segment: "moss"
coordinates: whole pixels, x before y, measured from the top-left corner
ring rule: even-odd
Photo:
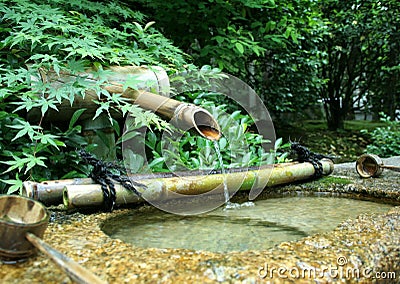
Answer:
[[[374,128],[385,126],[385,123],[384,123],[380,121],[359,121],[353,120],[355,121],[345,121],[345,129],[351,131],[359,131],[363,129],[372,130],[376,129]]]
[[[345,185],[350,184],[353,182],[349,179],[340,177],[328,176],[327,177],[323,177],[315,182],[321,185],[325,185],[336,184]]]

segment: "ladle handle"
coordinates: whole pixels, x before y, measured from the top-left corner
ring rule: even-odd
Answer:
[[[387,165],[381,165],[380,167],[385,169],[389,169],[397,172],[400,172],[400,168],[399,166]]]
[[[43,253],[56,263],[74,282],[81,284],[104,284],[108,283],[99,278],[91,272],[84,268],[74,261],[55,249],[50,246],[34,234],[28,232],[25,237],[37,248]]]

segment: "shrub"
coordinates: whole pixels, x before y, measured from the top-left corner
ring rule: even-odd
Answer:
[[[151,169],[158,171],[166,171],[165,161],[174,157],[164,157],[157,145],[161,132],[170,129],[170,125],[149,111],[145,111],[121,98],[119,94],[111,94],[102,88],[106,81],[107,72],[106,67],[113,65],[156,65],[164,67],[169,73],[174,73],[184,68],[193,68],[186,62],[190,59],[154,28],[153,22],[146,23],[144,14],[132,10],[117,2],[105,1],[101,3],[85,0],[20,0],[10,1],[0,0],[0,35],[2,39],[0,46],[0,176],[0,193],[13,193],[18,191],[25,180],[37,181],[87,176],[90,167],[82,164],[76,150],[82,148],[91,149],[95,145],[89,145],[81,135],[80,117],[85,113],[85,109],[78,109],[66,125],[60,125],[44,119],[50,110],[58,110],[59,103],[66,101],[72,104],[78,96],[84,97],[86,89],[95,90],[98,98],[95,102],[98,106],[93,118],[103,114],[109,117],[118,136],[120,136],[120,126],[111,116],[111,112],[117,112],[124,116],[129,113],[137,122],[138,127],[150,127],[146,142]],[[219,110],[233,113],[221,125],[239,141],[247,141],[249,152],[245,152],[237,145],[235,155],[241,155],[237,163],[232,162],[232,153],[223,150],[224,163],[234,166],[255,165],[267,160],[271,163],[272,154],[263,152],[260,145],[265,142],[261,136],[247,130],[251,122],[250,117],[236,111],[220,100],[207,106],[217,114]],[[209,155],[200,149],[208,149],[209,141],[185,133],[181,142],[176,144],[179,154],[172,162],[177,166],[183,166],[188,169],[205,168],[216,165],[215,152]],[[63,74],[72,74],[71,80],[56,87],[40,80],[38,73],[51,71],[59,77]],[[90,68],[96,80],[89,83],[81,74]],[[27,113],[33,110],[39,111],[39,118],[36,122],[27,118]],[[131,157],[138,171],[143,157]],[[240,127],[228,128],[231,120],[240,122]],[[135,80],[125,82],[124,87],[135,87]],[[229,144],[229,141],[221,139],[220,144]],[[120,143],[118,150],[121,155]]]
[[[63,73],[78,74],[89,68],[95,69],[94,75],[97,79],[97,83],[89,88],[97,90],[98,98],[96,116],[104,113],[110,116],[111,110],[139,117],[149,125],[154,124],[160,127],[168,127],[153,114],[130,106],[117,95],[111,95],[99,86],[104,83],[105,72],[102,68],[111,65],[160,65],[172,72],[186,64],[186,56],[150,24],[144,22],[145,16],[124,6],[118,2],[108,2],[101,3],[85,0],[23,0],[9,1],[1,0],[0,5],[0,35],[2,39],[0,46],[0,178],[3,182],[0,186],[0,192],[12,193],[21,188],[23,181],[28,179],[37,181],[86,175],[88,169],[80,164],[75,149],[87,146],[80,134],[80,126],[75,123],[84,110],[78,110],[67,125],[56,125],[44,122],[43,118],[50,109],[57,109],[59,102],[67,100],[72,104],[76,96],[84,96],[88,83],[79,76],[58,88],[53,87],[37,78],[40,71],[52,70],[58,75]],[[38,109],[42,117],[36,122],[26,119],[26,113],[33,109]]]
[[[124,153],[128,166],[132,172],[148,171],[161,172],[195,170],[212,170],[221,168],[221,162],[218,156],[217,147],[222,158],[223,168],[229,168],[250,167],[268,164],[287,162],[289,143],[283,144],[282,138],[277,139],[275,145],[254,130],[254,122],[250,115],[246,114],[236,102],[218,93],[198,91],[176,96],[174,99],[195,104],[207,109],[217,121],[223,135],[218,141],[216,146],[214,142],[197,135],[193,135],[190,131],[183,132],[171,126],[171,131],[176,132],[179,139],[169,137],[160,131],[146,131],[146,159],[149,165],[146,165],[143,157],[128,147]],[[130,138],[137,139],[141,134],[138,127],[133,126],[125,133]],[[134,144],[141,143],[137,140],[128,142]]]
[[[367,130],[361,130],[362,133],[365,133],[370,135],[372,143],[367,146],[366,152],[378,155],[382,157],[387,157],[395,155],[400,155],[400,121],[391,121],[389,117],[381,113],[381,121],[387,124],[385,127],[378,127],[374,130],[370,132]]]

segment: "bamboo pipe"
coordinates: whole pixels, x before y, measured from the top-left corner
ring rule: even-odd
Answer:
[[[90,178],[75,178],[73,179],[57,180],[53,180],[45,181],[40,183],[29,181],[25,181],[22,188],[21,192],[21,196],[22,195],[41,202],[46,206],[62,204],[63,202],[63,192],[64,186],[69,185],[75,185],[92,184],[95,182]]]
[[[384,165],[383,162],[379,156],[374,154],[363,154],[357,159],[356,164],[356,170],[357,172],[362,178],[377,177],[381,175],[383,171],[383,169],[388,169],[396,172],[400,172],[400,168],[399,166],[389,165]]]
[[[142,90],[135,90],[131,88],[124,89],[123,84],[126,74],[141,74],[145,81],[156,85],[161,94],[163,86],[158,86],[160,83],[160,79],[156,83],[145,76],[151,74],[157,77],[157,73],[153,73],[150,69],[143,67],[125,66],[127,67],[110,67],[110,70],[114,72],[113,75],[109,76],[107,84],[101,87],[111,93],[115,93],[122,94],[122,97],[127,99],[133,103],[138,105],[144,109],[153,111],[176,126],[184,131],[194,129],[197,133],[206,138],[212,140],[218,140],[221,136],[220,128],[217,122],[207,110],[193,104],[184,103],[167,97]],[[58,106],[59,112],[50,109],[47,115],[47,119],[54,121],[70,118],[75,111],[82,108],[92,109],[91,116],[93,116],[96,105],[93,101],[99,99],[98,94],[93,90],[87,89],[84,97],[76,96],[72,107],[69,102],[63,102]],[[75,78],[79,75],[61,73],[60,77],[52,70],[45,72],[41,69],[40,76],[41,81],[51,83],[55,88],[71,81],[71,78]],[[30,120],[40,119],[41,115],[39,109],[34,109],[27,114]],[[94,84],[96,81],[89,71],[85,80]],[[167,75],[162,68],[161,76],[165,77],[162,81],[168,81],[167,90],[169,87],[169,83]],[[89,112],[84,114],[80,117],[90,119]],[[115,117],[120,115],[114,112],[111,114]],[[62,111],[62,116],[58,115]],[[122,78],[118,79],[119,74]]]
[[[271,166],[264,167],[259,170],[253,170],[241,172],[233,172],[225,175],[221,174],[212,174],[204,176],[200,180],[195,176],[146,179],[139,180],[140,182],[148,187],[141,191],[147,201],[161,199],[166,200],[177,197],[173,193],[188,195],[197,195],[208,192],[218,188],[222,189],[224,178],[226,179],[228,187],[239,187],[239,190],[247,191],[253,188],[261,188],[265,186],[269,187],[309,179],[313,177],[315,170],[311,163],[294,163],[278,164]],[[65,185],[63,193],[64,206],[69,209],[74,208],[100,206],[103,204],[103,196],[101,186],[96,184],[90,185]],[[116,204],[121,205],[141,202],[145,201],[137,196],[120,185],[116,183]],[[333,170],[333,161],[324,158],[321,162],[323,169],[323,175],[329,175]]]
[[[91,178],[72,178],[74,179],[55,180],[51,180],[40,182],[27,181],[23,182],[23,186],[21,191],[21,195],[42,202],[45,206],[63,204],[63,193],[65,185],[85,185],[96,184]],[[141,174],[135,175],[134,179],[138,181],[141,180],[146,179],[157,178],[155,177],[163,178],[175,176],[175,174],[171,173],[155,173],[153,174]],[[178,176],[185,176],[205,174],[209,174],[208,170],[203,172],[180,172]],[[114,186],[119,186],[119,183],[115,183]]]
[[[220,128],[219,125],[212,115],[206,110],[193,104],[185,103],[159,95],[142,90],[135,90],[128,87],[124,92],[122,85],[118,84],[115,84],[108,86],[103,87],[111,93],[122,93],[122,97],[129,99],[134,103],[145,109],[153,111],[177,127],[183,130],[195,129],[197,133],[206,138],[212,140],[218,140],[221,136]]]

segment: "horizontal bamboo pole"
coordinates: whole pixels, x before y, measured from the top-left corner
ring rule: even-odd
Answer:
[[[77,185],[92,184],[95,182],[90,178],[75,178],[73,179],[57,180],[53,180],[45,181],[40,183],[29,181],[24,182],[21,194],[22,195],[42,202],[45,206],[63,204],[63,190],[66,185]]]
[[[148,187],[141,191],[144,197],[147,201],[160,199],[167,200],[176,198],[176,194],[189,195],[197,195],[223,188],[223,182],[225,178],[229,189],[237,189],[243,191],[247,191],[253,188],[261,188],[279,185],[309,179],[313,177],[315,170],[311,163],[289,163],[285,164],[278,164],[268,167],[264,167],[259,170],[254,170],[239,172],[233,172],[225,175],[221,174],[211,174],[203,176],[170,177],[166,178],[143,179],[139,181]],[[103,205],[103,194],[100,185],[95,184],[89,185],[78,185],[65,185],[63,193],[63,200],[66,208],[94,207]],[[115,184],[116,194],[116,205],[136,203],[145,201],[133,193],[124,188],[120,184]],[[323,168],[323,175],[329,175],[333,170],[333,163],[329,160],[325,159],[321,161]]]

